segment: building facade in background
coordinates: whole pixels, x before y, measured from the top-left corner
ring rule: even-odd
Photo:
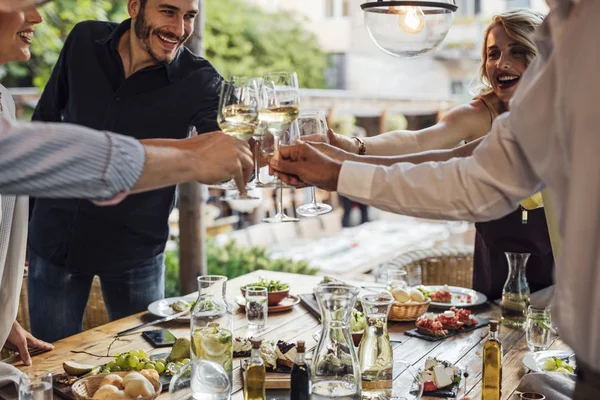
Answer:
[[[389,97],[410,100],[437,101],[450,104],[465,102],[473,96],[468,90],[473,86],[479,64],[483,31],[494,14],[513,8],[530,8],[543,12],[547,11],[545,0],[456,0],[458,9],[454,16],[454,23],[440,49],[415,59],[400,59],[385,54],[376,47],[369,37],[363,22],[362,0],[245,0],[262,7],[268,11],[286,10],[296,14],[299,19],[305,21],[307,28],[315,33],[323,49],[328,53],[330,66],[327,72],[327,81],[330,89],[346,90],[356,95]]]

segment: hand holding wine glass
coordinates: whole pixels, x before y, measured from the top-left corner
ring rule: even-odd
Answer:
[[[296,122],[298,129],[298,139],[309,138],[313,140],[317,139],[321,142],[328,142],[327,131],[328,131],[325,112],[320,110],[302,110]],[[310,188],[311,192],[311,202],[298,207],[296,210],[299,215],[308,217],[322,215],[332,211],[332,206],[322,203],[318,203],[316,199],[316,190],[314,186]]]
[[[273,154],[276,154],[282,142],[286,144],[291,144],[296,141],[290,137],[297,132],[293,129],[292,124],[298,116],[299,103],[298,82],[297,76],[295,72],[272,72],[264,75],[260,95],[259,120],[266,125],[269,133],[273,138]],[[283,211],[283,183],[277,178],[271,183],[277,185],[279,192],[279,198],[277,204],[277,212],[275,216],[263,219],[263,222],[271,223],[288,222],[296,222],[298,219],[286,215]]]
[[[258,123],[258,119],[259,81],[255,78],[234,77],[229,81],[222,82],[217,121],[219,126],[224,133],[246,142],[254,136]],[[241,182],[235,181],[239,191],[238,195],[228,198],[237,200],[244,199],[257,199],[248,195],[246,189],[246,182]]]

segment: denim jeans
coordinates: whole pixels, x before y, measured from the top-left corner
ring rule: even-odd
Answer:
[[[101,282],[102,293],[110,320],[116,320],[145,310],[151,302],[164,298],[164,254],[160,254],[131,269],[120,271],[103,272],[96,274],[83,271],[73,272],[55,265],[30,251],[29,255],[28,302],[32,334],[40,339],[51,342],[82,332],[84,314],[94,275],[98,275]]]

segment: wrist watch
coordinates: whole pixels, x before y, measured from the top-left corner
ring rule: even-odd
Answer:
[[[366,147],[365,143],[360,137],[354,136],[353,138],[356,142],[358,147],[358,151],[357,154],[360,155],[365,155],[366,153]]]

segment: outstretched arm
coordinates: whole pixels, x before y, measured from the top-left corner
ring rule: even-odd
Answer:
[[[27,195],[56,198],[84,198],[100,200],[112,199],[120,193],[145,191],[189,181],[198,181],[209,184],[235,178],[243,181],[252,171],[252,156],[247,144],[220,132],[214,132],[184,140],[149,139],[141,142],[129,137],[64,123],[18,123],[0,118],[0,194]]]

